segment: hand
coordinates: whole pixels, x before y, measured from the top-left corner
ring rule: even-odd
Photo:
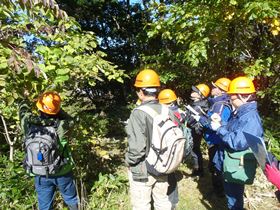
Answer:
[[[221,127],[221,123],[218,121],[211,121],[211,126],[212,130],[216,131]]]
[[[221,118],[219,114],[215,113],[214,112],[211,116],[211,120],[217,122],[221,122]]]
[[[194,118],[198,123],[200,119],[200,116],[198,115],[192,115],[193,119]]]
[[[280,172],[275,166],[271,166],[268,164],[266,164],[264,173],[265,173],[266,176],[269,181],[279,189],[280,189]]]

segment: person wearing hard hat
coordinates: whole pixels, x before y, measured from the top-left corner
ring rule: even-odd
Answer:
[[[159,102],[160,104],[164,104],[168,106],[169,108],[181,123],[185,122],[184,121],[185,115],[183,111],[179,109],[177,101],[177,97],[174,91],[170,89],[165,89],[161,91],[158,96]],[[173,122],[177,125],[178,125],[178,122],[176,121]]]
[[[216,116],[211,120],[211,126],[221,138],[220,145],[220,149],[223,148],[224,152],[223,156],[216,155],[213,160],[217,169],[223,172],[224,182],[224,189],[227,200],[228,209],[233,210],[243,210],[244,203],[243,199],[245,184],[252,184],[255,174],[257,164],[252,153],[249,149],[249,146],[243,132],[249,133],[258,137],[263,137],[263,129],[260,117],[257,110],[256,93],[252,80],[247,77],[241,76],[243,77],[238,77],[231,81],[228,92],[230,98],[230,102],[234,109],[228,123],[222,123],[220,118]]]
[[[194,110],[196,113],[188,109],[186,111],[186,118],[187,124],[191,129],[192,130],[193,144],[192,159],[193,157],[193,170],[191,176],[195,177],[197,176],[202,177],[204,174],[203,163],[203,159],[201,150],[200,146],[203,135],[203,128],[199,122],[198,121],[199,118],[208,111],[209,107],[208,101],[207,100],[207,96],[208,98],[210,92],[210,88],[205,84],[199,84],[195,86],[192,86],[191,98],[192,102],[190,105]]]
[[[61,99],[58,93],[53,91],[47,91],[40,96],[36,103],[36,105],[39,111],[39,115],[33,114],[27,100],[22,101],[19,108],[19,115],[24,137],[24,145],[26,154],[25,159],[23,164],[26,170],[31,176],[35,176],[35,188],[37,193],[39,208],[41,210],[48,209],[52,209],[56,188],[60,191],[65,202],[68,206],[70,210],[78,210],[78,201],[76,189],[73,179],[72,168],[74,164],[71,155],[67,140],[69,137],[69,131],[73,124],[71,117],[61,109]],[[25,91],[25,96],[27,96],[27,91]]]
[[[224,197],[223,180],[222,174],[216,168],[213,162],[213,159],[219,147],[218,142],[220,142],[220,137],[216,133],[216,132],[212,130],[208,119],[217,115],[221,119],[222,123],[227,122],[231,114],[232,109],[230,103],[229,97],[227,93],[231,81],[227,78],[222,77],[224,78],[220,78],[214,82],[212,82],[211,96],[208,99],[210,106],[206,116],[202,116],[199,120],[204,127],[205,128],[204,133],[204,139],[206,140],[208,147],[209,163],[208,167],[212,177],[212,183],[213,189],[216,195],[220,197]]]
[[[150,210],[152,203],[155,210],[171,210],[174,206],[168,194],[170,194],[169,189],[168,175],[156,176],[150,174],[147,169],[145,158],[149,149],[151,149],[149,143],[152,139],[153,127],[153,118],[145,112],[136,108],[131,112],[126,129],[128,140],[128,150],[125,156],[125,160],[126,164],[129,168],[128,173],[129,180],[131,201],[133,210]],[[161,113],[162,107],[158,100],[158,96],[160,85],[160,79],[158,75],[154,70],[148,69],[144,69],[138,73],[134,84],[138,98],[142,101],[140,106],[148,106],[158,113]]]
[[[191,153],[192,148],[193,144],[193,140],[191,134],[191,129],[186,126],[186,121],[185,123],[186,116],[184,111],[179,108],[177,100],[179,100],[178,99],[174,91],[170,89],[165,89],[161,91],[158,96],[159,102],[160,103],[168,106],[171,111],[172,111],[173,115],[170,116],[175,125],[179,126],[183,132],[186,139],[185,152],[185,158],[187,158]]]

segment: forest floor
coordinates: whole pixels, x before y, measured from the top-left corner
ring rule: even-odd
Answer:
[[[203,177],[199,178],[194,178],[190,176],[191,170],[189,164],[184,163],[179,169],[176,173],[178,180],[179,198],[179,202],[176,210],[207,210],[211,209],[216,210],[227,210],[226,205],[226,197],[222,198],[218,197],[214,194],[213,189],[211,183],[211,176],[207,169],[208,161],[206,155],[204,158],[204,163],[205,173]],[[259,168],[258,168],[256,177],[253,185],[246,185],[245,190],[245,196],[244,201],[246,210],[280,210],[280,205],[274,193],[277,190],[267,180]],[[127,194],[122,194],[121,199],[123,204],[118,208],[124,210],[130,209],[129,199]]]
[[[195,178],[191,177],[190,178],[191,170],[185,163],[178,172],[178,176],[180,180],[178,185],[179,189],[179,202],[177,210],[206,210],[210,209],[217,210],[227,210],[226,205],[226,198],[217,197],[214,192],[211,183],[211,176],[207,169],[208,161],[206,155],[204,158],[204,164],[205,172],[204,176],[198,179],[193,179]],[[260,168],[258,168],[256,177],[253,185],[246,185],[245,190],[245,196],[244,201],[246,210],[273,210],[280,209],[280,206],[273,191],[277,190],[267,181]]]

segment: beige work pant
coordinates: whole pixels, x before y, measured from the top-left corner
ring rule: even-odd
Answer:
[[[174,210],[178,201],[178,191],[177,186],[174,192],[169,196],[167,194],[168,187],[169,185],[167,180],[167,176],[158,177],[154,177],[150,175],[148,176],[148,180],[147,182],[143,182],[135,181],[132,179],[132,173],[128,169],[128,173],[130,188],[130,196],[133,209],[134,210],[151,210],[151,201],[153,197],[153,205],[155,210]]]

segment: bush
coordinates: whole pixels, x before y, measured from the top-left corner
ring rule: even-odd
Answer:
[[[105,174],[99,173],[99,175],[98,179],[94,184],[91,191],[91,194],[88,206],[88,209],[106,209],[110,210],[117,209],[125,209],[125,207],[128,203],[127,188],[128,190],[128,181],[125,175],[121,174]]]
[[[1,188],[0,197],[0,209],[34,209],[36,204],[36,197],[35,190],[32,178],[26,175],[23,167],[19,164],[23,158],[23,153],[18,151],[15,154],[15,161],[11,162],[5,155],[0,154],[0,190]]]
[[[279,161],[280,159],[280,132],[278,128],[279,126],[280,120],[276,117],[272,118],[268,118],[268,117],[263,120],[264,124],[265,134],[265,138],[267,142],[267,147],[270,152],[271,152],[276,156]]]

